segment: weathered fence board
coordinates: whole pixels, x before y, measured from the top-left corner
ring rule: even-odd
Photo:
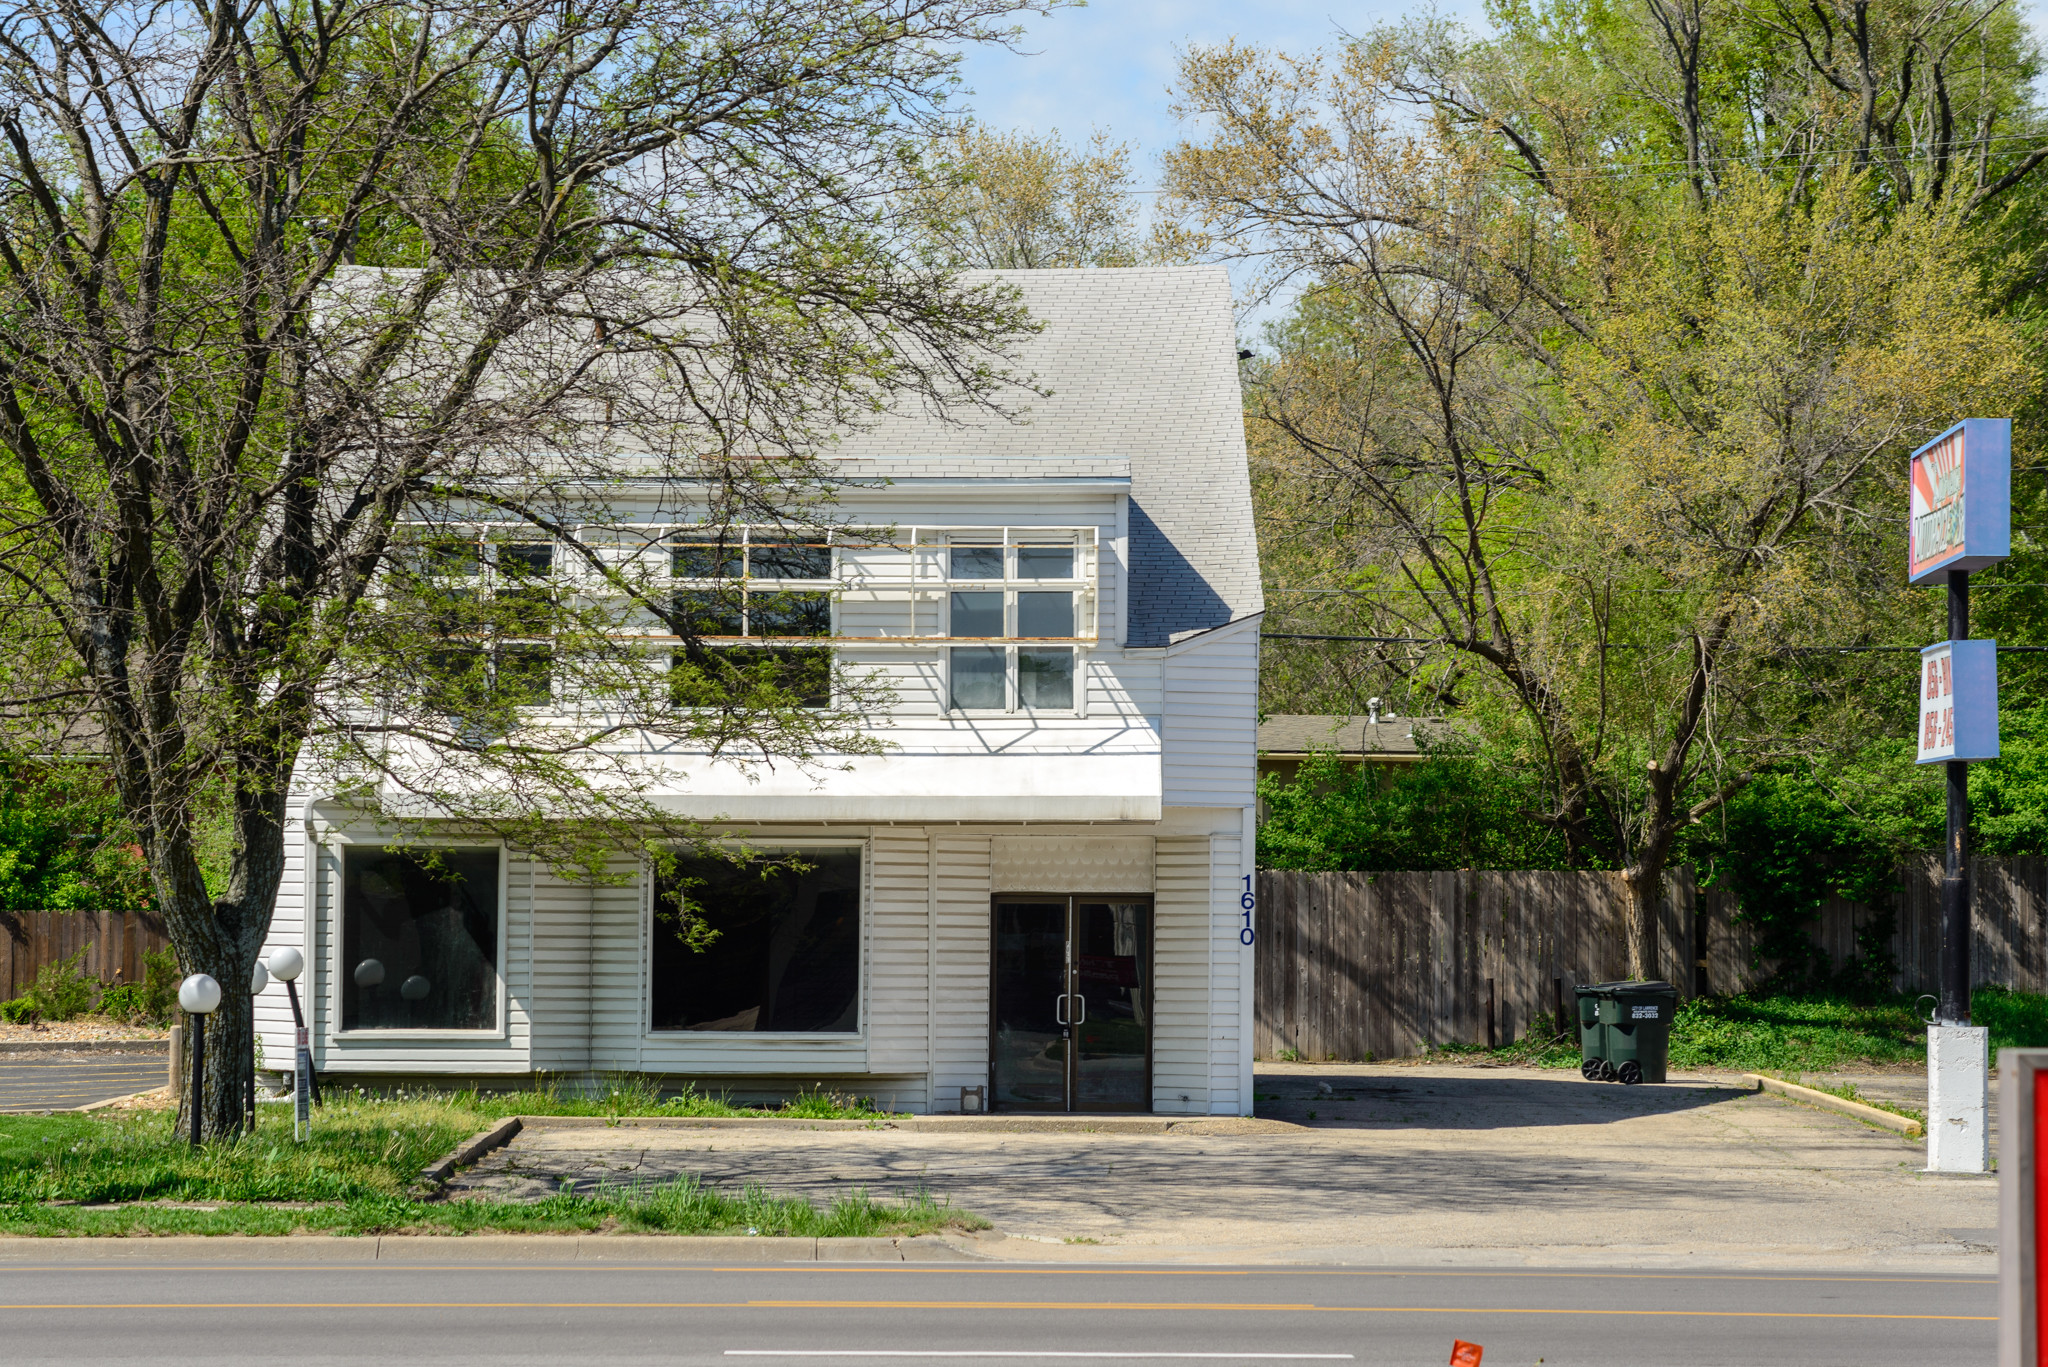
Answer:
[[[141,911],[73,912],[0,912],[0,1000],[17,996],[35,977],[41,966],[63,960],[85,949],[80,968],[85,975],[110,983],[141,982],[144,972],[142,955],[167,947],[169,941],[160,918]]]
[[[1551,1015],[1578,983],[1616,979],[1624,972],[1620,930],[1626,893],[1617,874],[1540,871],[1328,873],[1268,871],[1259,874],[1259,933],[1255,955],[1255,1051],[1267,1058],[1289,1049],[1308,1059],[1404,1056],[1427,1044],[1486,1040],[1490,1005],[1494,1038],[1505,1042],[1525,1034],[1533,1018]],[[1663,974],[1689,993],[1701,972],[1719,991],[1751,981],[1749,938],[1728,923],[1724,898],[1697,893],[1689,870],[1672,875],[1662,910]]]
[[[1616,873],[1507,871],[1308,873],[1269,870],[1259,873],[1259,931],[1255,952],[1255,1052],[1266,1058],[1290,1049],[1309,1059],[1410,1055],[1428,1043],[1484,1043],[1491,1000],[1496,1038],[1504,1043],[1525,1034],[1532,1019],[1570,1002],[1576,984],[1623,977],[1623,885]],[[1973,982],[2048,993],[2048,859],[1974,859]],[[1698,892],[1689,869],[1671,873],[1662,907],[1660,974],[1686,994],[1744,991],[1766,975],[1755,963],[1755,932],[1736,920],[1737,904],[1727,888]],[[1942,866],[1930,856],[1901,868],[1896,928],[1890,943],[1899,966],[1896,991],[1938,991]],[[1835,899],[1824,904],[1811,935],[1837,966],[1857,954],[1857,935],[1880,915],[1870,906]]]

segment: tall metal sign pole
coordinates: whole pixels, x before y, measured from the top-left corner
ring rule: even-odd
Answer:
[[[1944,764],[1947,801],[1940,994],[1929,1036],[1928,1170],[1981,1173],[1988,1169],[1988,1134],[1985,1117],[1988,1088],[1987,1031],[1970,1026],[1972,904],[1968,858],[1968,763],[1998,757],[1996,644],[1969,639],[1969,573],[2007,558],[2010,552],[2010,421],[1970,418],[1913,453],[1909,465],[1909,583],[1947,585],[1948,638],[1921,651],[1918,762]]]

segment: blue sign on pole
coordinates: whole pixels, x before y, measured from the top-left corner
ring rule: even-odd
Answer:
[[[1940,642],[1922,649],[1917,763],[1988,760],[1999,758],[1998,693],[1995,640],[1970,639]]]
[[[1909,583],[1916,584],[1946,583],[1951,572],[1984,568],[2010,555],[2010,512],[2011,424],[2009,419],[1966,419],[1914,452],[1909,463]]]

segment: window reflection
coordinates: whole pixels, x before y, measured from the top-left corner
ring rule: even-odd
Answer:
[[[861,857],[858,849],[770,851],[771,865],[739,865],[714,857],[680,859],[675,880],[657,889],[651,984],[651,1022],[656,1030],[803,1033],[852,1032],[858,1028]],[[678,891],[684,891],[714,935],[707,946],[693,949],[680,935],[674,910]]]
[[[344,849],[342,1029],[493,1029],[496,1025],[499,851],[492,849],[444,849],[430,862],[423,854],[372,847]]]

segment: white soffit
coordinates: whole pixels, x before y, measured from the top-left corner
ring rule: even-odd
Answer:
[[[1150,894],[1154,885],[1154,840],[1148,837],[1058,837],[998,836],[991,839],[992,891],[999,892]]]

